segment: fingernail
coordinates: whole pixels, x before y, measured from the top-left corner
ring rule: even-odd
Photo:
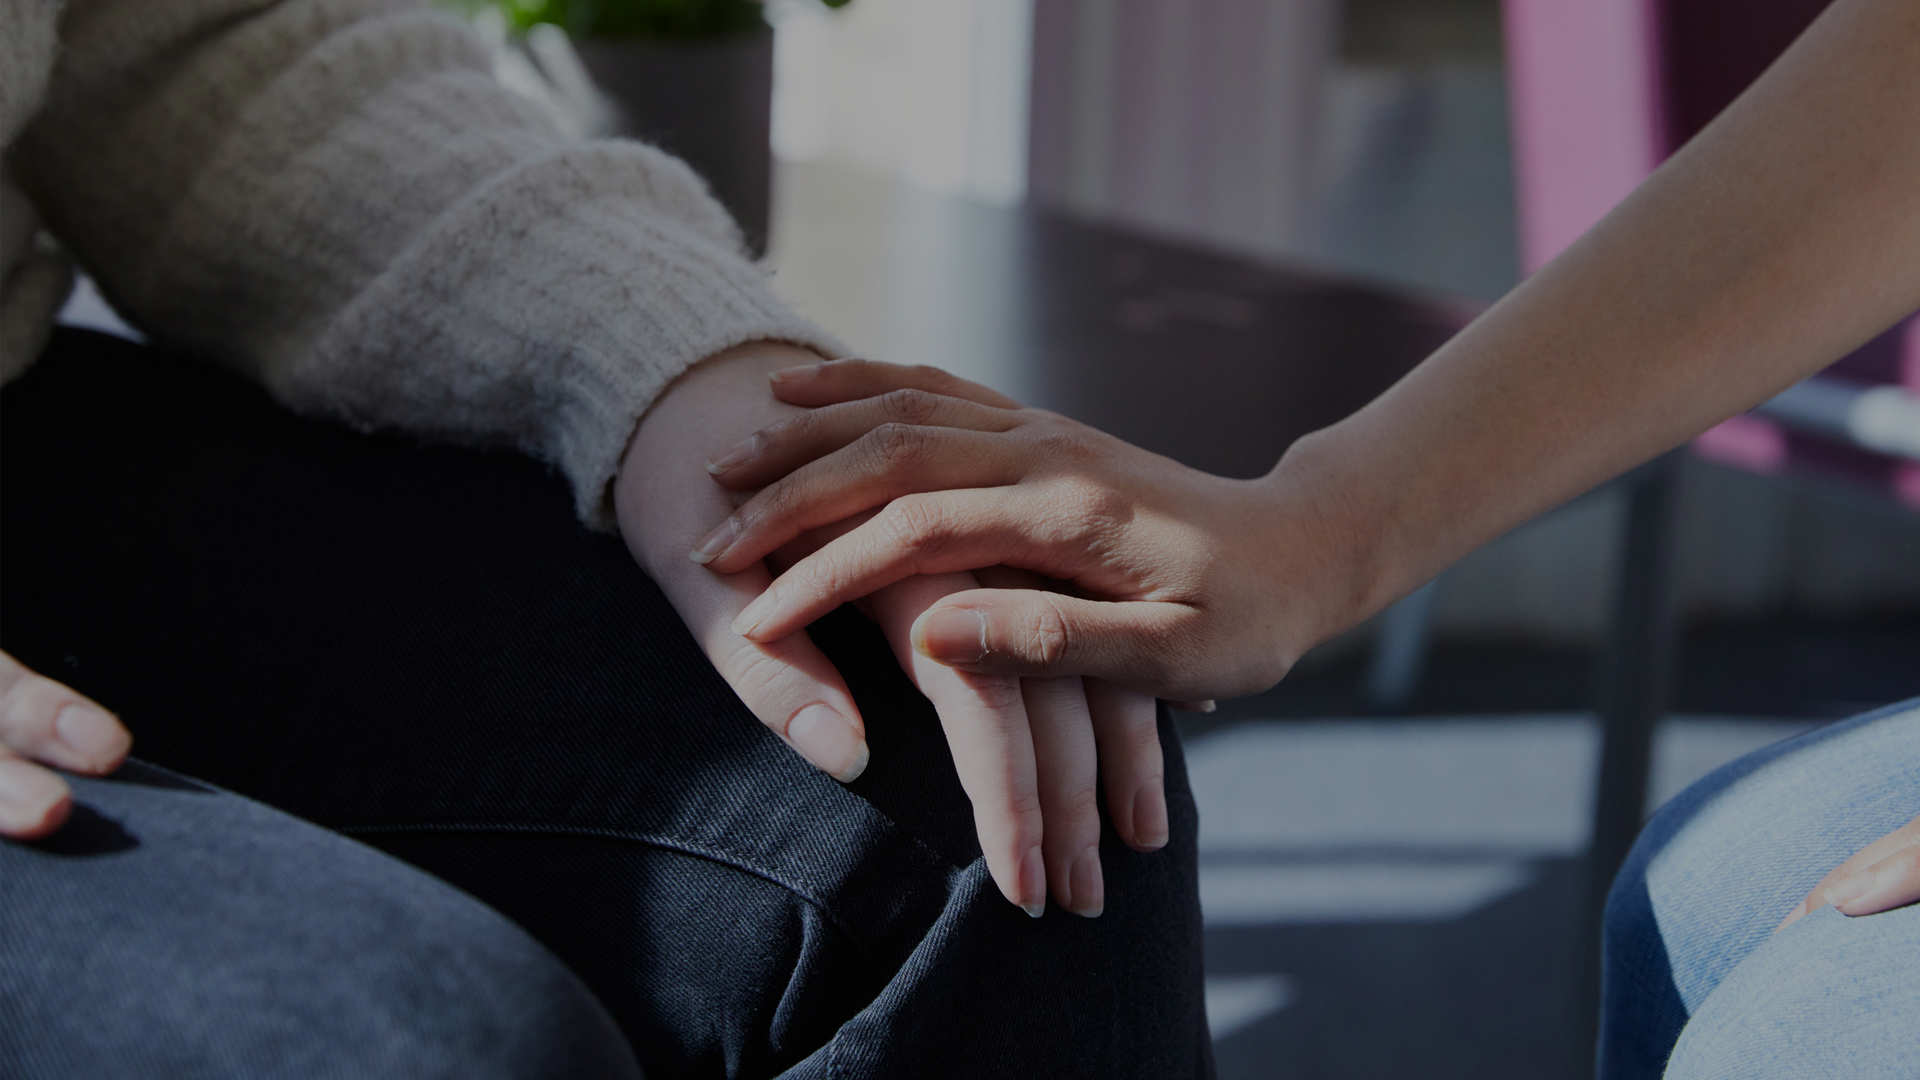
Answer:
[[[689,554],[689,558],[697,564],[705,565],[717,558],[737,537],[742,529],[737,516],[730,515],[727,519],[705,536]]]
[[[781,384],[807,377],[818,371],[822,364],[817,363],[778,370],[773,372],[769,375],[770,383]]]
[[[803,756],[844,783],[852,781],[864,771],[870,756],[869,748],[851,721],[829,706],[817,703],[802,708],[788,722],[787,737]]]
[[[1159,782],[1145,785],[1135,794],[1132,807],[1134,840],[1137,845],[1148,850],[1157,850],[1165,846],[1169,838],[1169,828],[1165,798]]]
[[[55,730],[59,740],[89,762],[105,763],[124,753],[128,745],[128,736],[124,729],[102,710],[87,705],[70,705],[61,710],[56,719]]]
[[[65,794],[65,789],[58,779],[46,771],[19,760],[0,760],[0,826],[12,828],[29,828],[40,824]]]
[[[1097,847],[1090,847],[1076,858],[1069,872],[1069,903],[1065,905],[1069,911],[1087,918],[1097,918],[1104,910],[1104,887],[1099,855]]]
[[[948,662],[969,663],[983,659],[987,651],[987,627],[985,617],[976,610],[961,608],[948,608],[935,611],[925,617],[919,625],[915,645],[918,651],[932,659]]]
[[[719,475],[740,465],[758,453],[764,440],[763,433],[756,432],[732,448],[719,458],[709,462],[706,467],[710,474]]]
[[[1036,845],[1030,848],[1022,860],[1018,874],[1017,889],[1020,896],[1034,898],[1020,905],[1029,917],[1038,919],[1044,914],[1046,903],[1046,886],[1044,862],[1040,846]]]
[[[1865,895],[1874,885],[1873,875],[1865,872],[1858,872],[1837,882],[1825,891],[1824,896],[1828,903],[1837,909]]]
[[[733,619],[730,625],[732,632],[743,637],[749,636],[765,619],[775,607],[774,590],[771,586],[754,600]]]

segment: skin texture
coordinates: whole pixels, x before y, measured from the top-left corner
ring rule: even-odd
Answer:
[[[698,548],[722,572],[823,521],[878,511],[878,515],[790,567],[734,625],[754,641],[776,642],[832,607],[908,574],[1012,564],[1063,582],[1052,595],[974,590],[946,598],[917,619],[912,640],[921,652],[963,670],[1034,675],[1103,674],[1144,693],[1191,699],[1266,689],[1307,649],[1372,614],[1477,546],[1815,372],[1920,306],[1920,138],[1913,137],[1920,90],[1920,6],[1904,0],[1838,0],[1751,89],[1580,241],[1498,303],[1387,392],[1346,420],[1296,442],[1266,478],[1243,484],[1208,476],[933,370],[858,362],[809,367],[774,380],[776,397],[817,410],[812,417],[762,431],[717,463],[723,485],[765,488]]]
[[[1077,915],[1097,916],[1105,904],[1099,860],[1098,780],[1103,775],[1109,807],[1123,841],[1149,851],[1167,842],[1167,820],[1153,698],[1086,683],[1077,675],[1031,680],[954,671],[912,651],[907,632],[920,612],[949,594],[979,586],[972,572],[913,576],[875,593],[866,605],[915,682],[936,707],[969,798],[989,868],[1007,899],[1036,916],[1049,899]],[[711,480],[705,463],[757,427],[800,411],[769,399],[764,392],[768,373],[818,356],[792,347],[762,343],[731,350],[697,365],[666,391],[640,425],[612,493],[620,528],[636,558],[661,586],[718,670],[754,714],[810,761],[845,779],[865,763],[864,725],[839,675],[803,634],[764,644],[734,634],[729,624],[770,579],[759,558],[739,565],[737,574],[716,576],[687,558],[692,541],[733,503]],[[789,722],[815,704],[827,706],[856,737],[815,739],[816,732],[796,732]],[[998,569],[980,570],[1002,584],[1032,584]],[[819,539],[807,536],[788,555]]]
[[[0,835],[22,840],[44,836],[63,824],[72,808],[69,785],[49,766],[84,774],[103,775],[118,767],[127,754],[132,739],[121,723],[100,706],[62,684],[26,669],[11,657],[0,652]]]

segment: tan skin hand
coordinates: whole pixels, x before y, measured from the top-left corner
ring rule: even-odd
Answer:
[[[30,671],[11,657],[0,652],[0,836],[23,840],[44,837],[64,823],[71,811],[71,792],[65,781],[48,766],[91,775],[105,775],[121,765],[130,747],[132,739],[122,724],[102,707],[62,684]]]
[[[1077,914],[1098,915],[1106,899],[1099,857],[1099,789],[1103,783],[1117,832],[1129,845],[1148,851],[1166,843],[1168,826],[1153,700],[1072,679],[1047,682],[955,671],[913,652],[908,634],[921,612],[949,594],[977,588],[981,581],[968,573],[910,575],[874,594],[866,605],[907,672],[935,707],[969,798],[988,867],[1005,897],[1036,916],[1049,900]],[[850,522],[811,531],[810,536],[734,563],[731,575],[713,575],[686,556],[703,529],[730,511],[738,498],[712,483],[705,463],[753,430],[802,411],[772,400],[764,391],[769,372],[820,358],[802,349],[762,342],[728,351],[697,365],[663,394],[637,430],[613,490],[617,519],[629,547],[672,602],[718,671],[757,717],[810,761],[846,781],[866,766],[865,723],[838,673],[803,633],[775,641],[749,640],[728,626],[771,579],[766,559],[794,558]],[[798,730],[798,716],[822,704],[842,726]],[[845,737],[817,738],[835,729]]]
[[[1920,901],[1920,815],[1913,820],[1866,847],[1829,873],[1777,928],[1776,933],[1813,911],[1829,904],[1845,915],[1857,917],[1900,908]]]
[[[1325,633],[1348,588],[1318,552],[1335,517],[1314,512],[1270,480],[1238,481],[1207,475],[1060,416],[1022,407],[1002,395],[938,370],[851,360],[784,371],[772,382],[778,398],[812,409],[758,432],[714,464],[717,481],[738,491],[762,488],[703,540],[695,555],[722,572],[735,572],[824,522],[878,510],[873,518],[799,561],[746,610],[734,627],[755,641],[777,642],[836,606],[912,574],[963,571],[1004,564],[1070,583],[1076,594],[992,589],[958,593],[933,606],[913,627],[915,647],[943,663],[976,672],[1096,676],[1148,694],[1186,702],[1256,692],[1276,684],[1303,650]]]

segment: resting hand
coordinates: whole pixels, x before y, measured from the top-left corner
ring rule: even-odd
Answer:
[[[1914,820],[1867,846],[1829,873],[1777,928],[1776,933],[1817,908],[1829,904],[1847,916],[1863,916],[1902,907],[1920,901],[1920,815]]]
[[[65,821],[72,807],[69,786],[45,764],[95,776],[109,773],[123,761],[132,742],[129,733],[106,710],[66,686],[30,671],[5,653],[0,653],[0,836],[29,840],[51,833]]]
[[[1032,914],[1042,909],[1049,891],[1060,905],[1083,914],[1097,914],[1105,901],[1097,854],[1096,748],[1119,834],[1137,848],[1158,848],[1168,836],[1160,754],[1151,700],[1069,680],[1023,684],[1015,678],[970,676],[928,662],[908,648],[908,630],[922,610],[948,593],[978,585],[969,575],[906,580],[876,595],[869,608],[914,681],[935,705],[971,802],[986,861],[1003,895]],[[799,412],[769,399],[762,388],[768,372],[816,357],[792,347],[762,344],[735,349],[696,366],[665,392],[638,428],[614,487],[615,509],[627,545],[669,598],[717,670],[754,714],[805,758],[844,781],[854,778],[867,762],[863,722],[839,674],[803,634],[764,644],[731,633],[729,623],[770,579],[761,558],[739,563],[739,572],[721,578],[687,560],[687,549],[703,528],[732,509],[733,499],[709,481],[703,462],[755,428]]]
[[[912,628],[914,647],[935,660],[970,671],[1040,675],[1092,675],[1162,698],[1194,700],[1256,692],[1277,683],[1300,653],[1326,633],[1344,589],[1341,568],[1315,552],[1339,549],[1304,489],[1207,475],[1063,417],[1033,409],[936,369],[843,361],[777,373],[773,393],[783,401],[816,408],[758,432],[711,467],[722,485],[739,490],[766,485],[701,542],[695,556],[721,572],[736,572],[819,524],[883,506],[875,517],[794,564],[734,624],[755,642],[778,642],[832,608],[911,574],[959,571],[1004,564],[1069,582],[1082,594],[984,589],[950,596],[930,609]]]

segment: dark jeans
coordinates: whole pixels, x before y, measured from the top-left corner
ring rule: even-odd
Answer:
[[[1194,811],[1177,742],[1163,713],[1173,841],[1156,855],[1135,854],[1106,833],[1107,913],[1093,921],[1054,911],[1034,922],[1000,899],[987,876],[937,720],[858,616],[836,615],[815,633],[853,687],[868,724],[873,763],[856,783],[843,787],[794,756],[744,711],[617,539],[583,530],[558,479],[519,457],[354,433],[281,413],[255,388],[221,373],[99,336],[63,330],[40,363],[0,397],[4,516],[0,647],[121,712],[142,755],[375,845],[468,891],[526,928],[586,981],[656,1075],[933,1076],[1195,1076],[1213,1072],[1202,1002]],[[36,947],[78,953],[81,943],[53,934]],[[3,911],[10,925],[34,925],[33,912]],[[316,982],[352,976],[344,969],[310,972]]]

